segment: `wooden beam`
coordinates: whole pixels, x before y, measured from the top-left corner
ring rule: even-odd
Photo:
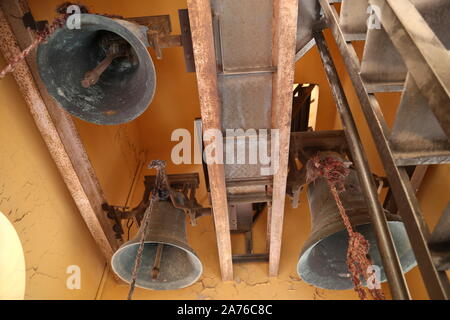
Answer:
[[[202,120],[203,130],[216,129],[220,130],[221,126],[220,103],[217,82],[217,73],[210,2],[209,0],[187,0],[190,21],[197,78]],[[222,276],[223,281],[231,281],[233,277],[231,244],[228,214],[228,209],[225,180],[224,168],[223,164],[207,164],[210,183],[210,188],[216,233],[219,257]]]
[[[70,115],[61,109],[48,93],[39,77],[34,52],[27,59],[28,65],[24,62],[20,64],[13,74],[35,120],[37,126],[75,202],[93,237],[108,262],[118,246],[112,227],[111,221],[107,218],[101,207],[105,201],[104,196],[86,152]],[[2,0],[1,4],[0,33],[1,51],[7,61],[18,54],[34,40],[32,33],[26,29],[20,19],[14,18],[22,16],[29,9],[25,0]]]
[[[272,63],[277,69],[273,79],[272,112],[272,128],[279,129],[279,157],[278,170],[275,172],[273,180],[273,193],[270,242],[269,275],[274,277],[278,275],[281,251],[281,247],[286,189],[290,137],[294,73],[298,7],[298,0],[274,0],[274,5]]]

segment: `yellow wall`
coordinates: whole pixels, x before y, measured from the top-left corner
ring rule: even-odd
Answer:
[[[0,209],[13,224],[21,240],[25,255],[26,271],[26,299],[94,299],[104,270],[105,262],[81,217],[35,125],[29,110],[22,97],[12,76],[8,76],[0,82],[0,196]],[[65,271],[69,265],[78,265],[81,269],[81,290],[69,290],[66,286],[66,280],[69,276]],[[0,55],[0,69],[6,65]]]

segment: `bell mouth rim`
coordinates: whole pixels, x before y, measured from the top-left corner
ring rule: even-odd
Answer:
[[[321,228],[312,228],[310,233],[315,234],[319,229],[322,235],[320,237],[314,236],[308,238],[303,245],[300,255],[302,255],[310,248],[314,246],[323,240],[340,231],[345,229],[345,226],[340,216],[336,216],[336,217],[329,221],[329,223]],[[372,224],[372,222],[367,208],[360,208],[356,210],[347,210],[347,213],[353,212],[352,214],[348,214],[349,219],[352,226],[354,228],[370,224]],[[404,224],[400,216],[396,214],[393,214],[385,210],[385,216],[388,223],[400,223]]]
[[[203,272],[203,265],[201,261],[197,255],[192,249],[188,248],[184,245],[175,243],[176,241],[172,240],[172,243],[164,242],[160,240],[158,241],[149,239],[144,241],[144,247],[146,243],[151,244],[160,244],[169,245],[175,247],[184,251],[194,258],[195,262],[195,265],[199,267],[198,270],[198,275],[191,281],[185,285],[175,288],[171,288],[163,289],[165,288],[156,289],[139,285],[137,280],[135,286],[142,289],[160,291],[176,290],[185,288],[190,286],[196,282],[202,276]],[[113,262],[115,257],[116,257],[120,250],[136,245],[139,246],[140,242],[134,242],[128,244],[126,243],[119,248],[113,255],[111,259],[111,267],[113,271],[120,279],[129,284],[131,283],[127,280],[123,277],[117,272]],[[170,283],[169,281],[165,283]]]
[[[301,251],[296,267],[296,271],[299,277],[305,282],[318,288],[329,290],[349,290],[353,288],[353,285],[350,283],[349,287],[332,288],[319,285],[315,283],[311,283],[308,279],[306,279],[302,276],[304,273],[300,271],[300,264],[306,264],[306,254],[310,252],[314,247],[327,238],[333,234],[328,234],[328,235],[320,239],[313,243],[307,248]],[[410,271],[417,266],[417,262],[414,258],[414,262],[407,265],[404,270],[402,267],[402,273],[405,274]],[[405,229],[403,221],[394,220],[392,221],[387,221],[388,225],[390,224],[397,225],[402,225]],[[372,224],[368,222],[367,223],[363,223],[353,226],[358,227]],[[387,277],[385,276],[380,282],[382,283],[387,282]],[[346,232],[346,230],[344,229],[338,232]],[[384,267],[383,270],[384,273]],[[409,242],[409,237],[408,240]]]
[[[80,13],[81,31],[84,24],[94,26],[98,25],[97,31],[106,31],[114,33],[126,40],[131,46],[135,52],[141,66],[146,70],[147,78],[146,89],[140,100],[145,107],[126,119],[111,119],[111,121],[103,120],[93,121],[89,116],[76,114],[70,111],[67,102],[63,105],[58,99],[54,98],[61,107],[75,117],[86,122],[98,125],[119,125],[128,123],[133,121],[140,117],[147,110],[154,99],[156,92],[157,80],[155,67],[147,46],[140,38],[117,20],[121,20],[128,23],[136,25],[137,28],[145,27],[129,21],[121,19],[116,19],[94,14]],[[69,29],[65,26],[56,30],[45,43],[38,46],[37,51],[37,62],[42,51],[42,46],[48,45],[54,36],[61,32],[74,31]],[[42,80],[44,79],[40,70],[40,64],[37,63],[39,73]],[[106,22],[113,23],[110,27]],[[46,87],[48,85],[43,81]],[[147,59],[143,59],[144,55]]]

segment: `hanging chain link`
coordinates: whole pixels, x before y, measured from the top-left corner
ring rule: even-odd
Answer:
[[[150,216],[152,212],[154,203],[159,200],[159,193],[160,191],[168,189],[167,181],[167,177],[165,171],[166,164],[165,161],[159,160],[153,160],[148,167],[151,169],[156,169],[157,173],[155,181],[155,185],[150,201],[149,205],[146,210],[143,219],[143,225],[140,227],[143,228],[143,233],[142,231],[140,242],[135,261],[134,267],[132,273],[132,279],[130,285],[130,289],[128,295],[128,300],[132,300],[136,284],[137,275],[141,264],[142,256],[144,248],[147,231],[150,220]]]
[[[344,161],[334,157],[317,154],[308,161],[307,166],[307,183],[315,181],[317,178],[322,177],[326,179],[329,188],[337,205],[339,212],[349,236],[349,243],[347,253],[347,264],[352,277],[352,281],[354,285],[354,290],[358,293],[360,300],[367,300],[367,294],[361,282],[361,276],[369,283],[372,275],[367,273],[372,264],[368,257],[369,249],[369,242],[365,239],[363,235],[353,230],[351,223],[339,196],[340,193],[345,191],[345,178],[349,175],[350,171]],[[385,298],[381,289],[376,289],[374,285],[374,289],[367,289],[374,300],[384,300]]]

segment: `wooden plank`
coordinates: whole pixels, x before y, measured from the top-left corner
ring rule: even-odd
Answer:
[[[220,104],[217,83],[217,75],[211,9],[209,0],[187,0],[190,21],[198,86],[203,128],[204,131],[211,129],[221,129]],[[223,281],[231,281],[233,278],[232,257],[228,215],[228,206],[227,202],[224,167],[223,164],[208,164],[208,171],[210,183],[210,188],[216,233],[219,257],[222,277]]]
[[[83,180],[87,176],[79,176],[76,171],[69,154],[80,156],[79,154],[73,153],[69,153],[64,144],[52,119],[45,103],[41,95],[31,72],[27,64],[23,61],[17,67],[13,75],[24,98],[29,107],[38,129],[40,131],[53,159],[59,170],[80,212],[97,244],[100,248],[107,259],[111,257],[115,249],[110,241],[114,236],[112,228],[104,229],[100,218],[103,217],[103,222],[107,219],[101,208],[97,208],[91,200],[95,199],[84,189]],[[20,54],[21,50],[17,44],[15,36],[8,23],[4,11],[0,7],[0,50],[7,61]],[[75,137],[78,137],[75,130]],[[101,207],[101,202],[97,204]]]
[[[279,159],[278,170],[275,172],[273,180],[273,193],[270,242],[269,275],[274,276],[278,275],[281,247],[286,189],[291,123],[292,101],[293,97],[292,93],[294,74],[297,24],[298,6],[298,0],[274,0],[274,6],[272,63],[274,67],[277,67],[277,71],[274,75],[273,80],[272,113],[272,127],[279,130]]]
[[[119,244],[115,238],[111,222],[106,216],[102,208],[105,198],[90,161],[71,116],[58,105],[52,97],[48,94],[44,84],[40,79],[37,69],[36,60],[36,53],[35,51],[27,57],[28,66],[41,97],[51,118],[64,147],[64,151],[68,156],[76,173],[77,177],[81,184],[95,216],[87,219],[90,220],[98,220],[103,230],[102,233],[107,237],[109,244],[107,247],[100,247],[103,254],[109,261],[113,252],[118,248]],[[34,40],[33,34],[23,26],[22,21],[14,17],[21,16],[30,10],[26,1],[4,0],[0,2],[5,14],[5,17],[11,27],[18,45],[22,51]],[[99,234],[100,230],[94,230],[95,234]],[[91,230],[88,221],[86,222]]]

